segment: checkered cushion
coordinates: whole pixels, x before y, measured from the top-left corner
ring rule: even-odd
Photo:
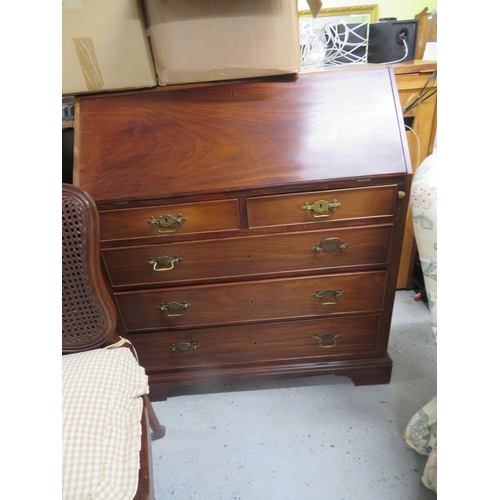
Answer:
[[[148,393],[148,381],[143,368],[139,366],[131,351],[126,348],[96,349],[96,350],[62,356],[62,436],[63,440],[62,485],[63,500],[119,500],[132,499],[137,489],[141,438],[142,395]]]

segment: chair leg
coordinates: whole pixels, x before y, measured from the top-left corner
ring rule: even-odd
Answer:
[[[159,439],[163,438],[166,432],[165,428],[159,421],[153,408],[150,400],[148,395],[143,395],[143,399],[145,403],[147,410],[149,418],[150,427],[155,436]]]

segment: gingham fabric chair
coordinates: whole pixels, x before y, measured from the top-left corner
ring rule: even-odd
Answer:
[[[97,209],[89,195],[75,186],[63,184],[62,191],[62,436],[62,500],[75,500],[85,498],[100,500],[153,499],[154,495],[150,458],[150,444],[149,425],[158,438],[164,437],[165,429],[158,421],[148,398],[148,379],[138,360],[132,345],[116,333],[116,310],[101,273],[99,251],[99,219]]]

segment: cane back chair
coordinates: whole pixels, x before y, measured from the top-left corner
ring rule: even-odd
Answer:
[[[149,426],[157,438],[164,437],[165,430],[156,417],[147,394],[147,378],[130,343],[119,336],[116,330],[117,321],[115,307],[101,272],[99,241],[99,218],[96,205],[88,194],[73,185],[62,184],[62,310],[63,400],[63,499],[68,500],[81,497],[106,500],[117,498],[128,498],[138,500],[154,499]]]

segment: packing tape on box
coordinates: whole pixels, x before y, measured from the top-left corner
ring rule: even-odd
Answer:
[[[96,53],[93,45],[92,38],[73,38],[73,42],[85,81],[88,91],[96,91],[101,90],[104,86],[104,82],[99,67]]]

